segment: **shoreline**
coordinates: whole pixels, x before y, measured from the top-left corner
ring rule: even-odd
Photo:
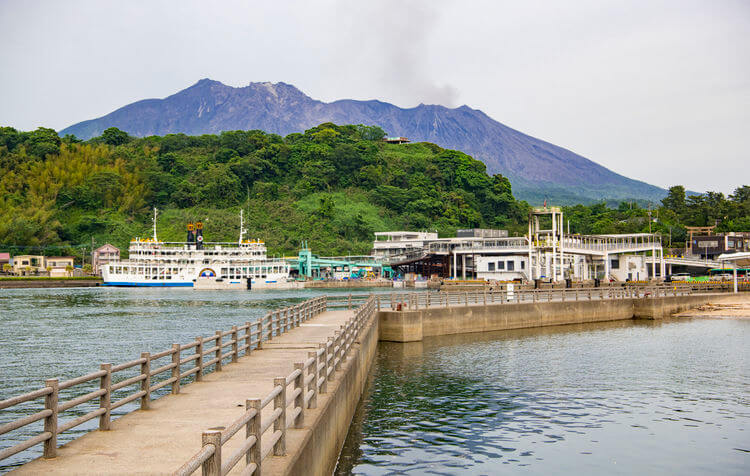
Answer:
[[[711,303],[686,311],[677,314],[673,317],[686,317],[728,319],[750,319],[750,295],[747,293],[740,293],[734,299],[729,299],[725,302],[720,304],[716,303]]]
[[[24,289],[47,288],[89,287],[101,286],[102,282],[101,278],[77,278],[71,279],[67,278],[61,279],[47,279],[34,278],[30,279],[8,279],[0,280],[0,289]]]

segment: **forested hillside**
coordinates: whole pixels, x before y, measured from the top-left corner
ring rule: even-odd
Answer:
[[[512,234],[524,235],[529,205],[514,199],[509,180],[501,175],[487,176],[484,164],[461,152],[444,149],[428,142],[392,146],[381,141],[384,132],[377,127],[326,124],[284,137],[259,131],[234,131],[213,135],[191,136],[180,134],[134,138],[114,127],[84,143],[69,134],[61,139],[54,130],[43,128],[28,133],[0,127],[0,252],[84,255],[94,245],[111,242],[125,251],[130,238],[151,236],[152,206],[159,208],[159,239],[166,241],[184,241],[187,221],[203,220],[207,241],[233,241],[238,238],[240,209],[244,209],[250,237],[265,240],[272,254],[293,254],[306,239],[315,252],[327,255],[369,253],[374,231],[411,230],[437,230],[443,236],[452,236],[458,227],[496,227],[509,229]],[[685,240],[685,225],[719,225],[716,231],[750,231],[750,186],[739,187],[729,198],[715,192],[686,197],[684,187],[674,186],[664,200],[650,211],[629,201],[612,208],[603,203],[565,207],[564,212],[572,233],[661,232],[666,243],[679,244]]]
[[[61,139],[51,128],[22,133],[8,127],[0,130],[0,247],[19,253],[43,247],[49,252],[75,252],[76,245],[111,242],[124,250],[132,236],[150,236],[151,207],[159,207],[159,238],[166,241],[183,241],[187,221],[203,220],[207,241],[235,241],[238,236],[240,208],[244,208],[249,236],[265,240],[273,253],[293,253],[305,239],[316,252],[327,254],[369,253],[374,231],[401,229],[435,229],[446,235],[458,228],[486,226],[523,230],[528,205],[513,198],[510,182],[500,175],[487,176],[484,164],[462,153],[427,143],[391,145],[382,142],[383,131],[375,127],[337,125],[326,123],[302,133],[280,136],[259,131],[237,131],[198,136],[178,134],[135,139],[114,128],[84,143],[69,135]]]
[[[183,133],[192,135],[218,134],[224,131],[258,129],[285,136],[324,123],[377,125],[391,135],[406,136],[413,141],[435,143],[444,148],[460,150],[485,163],[490,174],[500,173],[512,181],[516,196],[539,206],[547,198],[559,204],[591,203],[601,200],[659,200],[667,194],[664,189],[625,177],[571,151],[523,133],[495,120],[480,110],[464,106],[456,108],[423,104],[407,110],[379,100],[361,101],[345,99],[327,103],[311,98],[291,84],[279,83],[253,83],[237,88],[204,78],[192,86],[163,99],[146,99],[125,106],[103,117],[76,124],[62,131],[87,139],[97,136],[110,127],[115,127],[137,137]]]

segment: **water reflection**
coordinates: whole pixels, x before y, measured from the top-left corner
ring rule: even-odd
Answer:
[[[747,474],[750,443],[750,370],[748,366],[750,321],[692,320],[688,321],[628,321],[431,338],[422,343],[403,344],[381,343],[369,390],[359,408],[336,470],[337,474],[495,474],[511,470],[534,474],[565,473],[698,473]]]

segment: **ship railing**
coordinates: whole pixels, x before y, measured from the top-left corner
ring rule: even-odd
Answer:
[[[176,476],[187,476],[201,469],[204,476],[220,476],[228,474],[244,459],[244,466],[239,474],[261,476],[263,463],[269,455],[286,456],[287,430],[304,428],[306,411],[317,408],[319,396],[327,394],[329,385],[333,382],[347,360],[352,355],[361,332],[376,314],[376,298],[369,294],[348,320],[324,342],[319,343],[317,350],[308,352],[306,361],[294,363],[294,370],[286,376],[273,378],[273,388],[264,398],[247,398],[244,413],[222,430],[207,430],[202,433],[202,448],[172,474]],[[224,455],[223,446],[233,438],[242,438],[240,446],[230,454]]]
[[[55,378],[46,380],[44,387],[0,402],[0,411],[5,410],[18,417],[0,426],[0,436],[15,431],[23,432],[17,436],[28,437],[16,445],[0,448],[0,461],[40,444],[44,444],[42,453],[45,458],[57,457],[58,435],[81,426],[84,431],[109,429],[114,416],[121,416],[137,409],[149,409],[151,401],[167,394],[179,394],[181,388],[195,381],[201,381],[204,375],[213,371],[220,372],[224,365],[237,361],[239,357],[249,355],[253,350],[262,349],[263,342],[290,330],[327,309],[326,296],[320,296],[295,305],[270,312],[260,319],[235,326],[228,330],[217,330],[214,335],[197,337],[191,342],[184,344],[174,344],[168,349],[155,353],[143,352],[138,359],[119,364],[102,363],[97,371],[65,381]],[[44,426],[37,432],[40,420]],[[98,424],[88,423],[92,420],[98,420]]]

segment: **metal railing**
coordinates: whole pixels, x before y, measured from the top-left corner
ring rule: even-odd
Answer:
[[[386,308],[392,310],[415,310],[428,308],[516,303],[556,302],[615,299],[645,299],[670,296],[683,296],[711,292],[732,292],[731,283],[718,283],[698,283],[651,285],[637,285],[578,288],[516,289],[485,290],[462,292],[455,291],[396,293],[377,296],[377,309]],[[354,295],[352,299],[356,302],[359,297]],[[750,284],[744,289],[750,291]]]
[[[262,343],[290,330],[327,309],[327,296],[320,296],[299,304],[270,312],[261,319],[233,327],[226,331],[217,330],[213,336],[199,337],[187,344],[173,344],[170,349],[153,354],[147,352],[141,353],[140,358],[117,365],[102,363],[98,371],[62,382],[57,379],[47,379],[43,388],[1,401],[0,411],[45,398],[41,410],[0,426],[0,436],[27,426],[44,419],[43,431],[37,435],[10,447],[0,450],[0,461],[39,444],[44,444],[43,456],[48,459],[57,455],[57,436],[97,417],[99,430],[109,430],[112,417],[112,411],[134,401],[139,401],[139,408],[148,409],[152,400],[159,397],[158,390],[170,386],[170,394],[178,394],[185,378],[193,377],[194,381],[201,381],[204,375],[212,370],[220,372],[225,361],[236,362],[240,355],[249,355],[253,350],[262,348]],[[89,402],[97,400],[99,406],[79,416]],[[62,391],[73,393],[74,397],[61,402]],[[72,418],[64,419],[72,413]]]
[[[320,343],[317,350],[309,352],[306,361],[294,363],[294,371],[285,377],[274,378],[274,388],[263,398],[246,399],[246,412],[223,430],[209,430],[202,432],[202,448],[175,472],[174,476],[187,476],[202,468],[203,476],[222,476],[228,474],[240,461],[245,460],[245,466],[239,474],[244,475],[260,475],[263,462],[268,455],[282,456],[286,454],[287,428],[304,428],[306,410],[317,408],[318,395],[328,393],[328,386],[347,359],[360,332],[376,313],[376,298],[369,294],[355,311],[354,316],[349,320],[325,342]],[[223,446],[244,428],[244,437],[239,448],[227,456],[222,453]],[[263,416],[263,410],[273,403],[273,411]],[[351,307],[351,294],[346,300]]]

